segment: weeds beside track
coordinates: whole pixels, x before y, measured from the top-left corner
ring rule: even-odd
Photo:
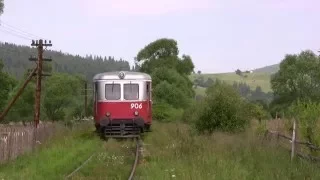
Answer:
[[[136,172],[139,162],[141,155],[142,140],[137,138],[138,139],[123,139],[119,140],[111,138],[106,141],[100,141],[100,146],[96,151],[93,156],[88,155],[83,161],[76,166],[73,166],[73,169],[63,175],[71,180],[89,179],[106,179],[106,177],[109,179],[127,179],[131,179],[136,176]]]

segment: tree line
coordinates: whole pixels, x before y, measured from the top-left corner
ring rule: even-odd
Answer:
[[[186,55],[178,57],[179,50],[177,43],[174,39],[163,39],[159,39],[145,46],[137,55],[137,62],[141,62],[140,71],[150,73],[153,79],[154,97],[154,118],[163,121],[169,121],[182,120],[191,124],[200,133],[212,132],[218,130],[233,132],[243,130],[249,125],[249,121],[254,118],[260,120],[273,118],[277,115],[285,114],[288,119],[295,118],[300,120],[301,124],[300,128],[305,138],[314,143],[319,142],[320,138],[316,130],[320,119],[320,112],[318,109],[320,105],[320,58],[311,51],[305,50],[298,54],[289,54],[281,61],[279,71],[271,76],[271,83],[273,92],[267,93],[262,92],[261,86],[252,91],[246,83],[235,83],[231,85],[219,80],[208,79],[204,82],[203,79],[197,79],[194,84],[188,77],[193,71],[194,67],[191,57]],[[193,97],[195,96],[193,85],[207,86],[205,97],[197,100]]]
[[[50,120],[54,121],[61,120],[69,120],[75,117],[79,117],[84,116],[84,84],[86,80],[88,84],[88,115],[92,115],[92,94],[91,81],[93,76],[98,73],[102,72],[122,70],[130,70],[129,63],[121,59],[117,60],[110,56],[107,57],[87,55],[86,57],[76,56],[56,51],[46,50],[44,56],[53,58],[53,62],[45,62],[43,70],[46,74],[51,72],[52,76],[43,78],[42,88],[41,109],[41,120]],[[11,99],[12,99],[28,75],[28,70],[35,67],[34,63],[27,59],[32,55],[36,55],[37,53],[35,48],[7,43],[0,43],[0,112],[2,112]],[[31,121],[33,118],[35,90],[35,77],[28,85],[9,112],[5,119],[5,122],[16,121]],[[136,67],[132,67],[132,71]]]
[[[189,55],[178,56],[179,52],[178,43],[173,39],[162,38],[149,43],[138,52],[135,59],[136,63],[134,70],[147,73],[152,76],[153,98],[154,103],[153,110],[153,119],[161,121],[174,121],[181,120],[191,124],[199,133],[211,132],[218,130],[234,132],[244,130],[252,118],[261,120],[270,118],[276,114],[279,115],[284,114],[288,117],[298,118],[303,126],[300,126],[304,136],[310,141],[317,144],[319,137],[316,132],[320,112],[318,108],[320,104],[320,58],[311,51],[303,51],[299,54],[293,55],[286,55],[280,64],[280,70],[272,76],[271,83],[273,92],[268,94],[262,92],[261,86],[252,91],[246,83],[235,83],[231,85],[219,80],[207,80],[206,95],[199,100],[195,100],[194,84],[189,77],[194,70],[192,59]],[[41,119],[54,120],[65,120],[81,115],[84,109],[83,82],[86,78],[86,73],[57,72],[57,68],[53,68],[53,76],[46,78],[43,83],[42,110]],[[35,83],[33,80],[28,86],[8,116],[6,120],[31,120],[33,114],[34,92]],[[8,71],[4,71],[5,66],[0,64],[0,107],[1,111],[14,94],[22,81],[9,74]],[[87,63],[92,62],[96,64],[96,60],[82,60]],[[92,102],[87,110],[92,113]],[[23,77],[28,74],[24,70]],[[121,66],[114,66],[115,70]]]
[[[109,56],[108,57],[104,56],[104,57],[97,55],[87,55],[84,57],[77,55],[73,55],[61,52],[50,50],[45,50],[44,55],[46,57],[51,57],[53,61],[47,63],[52,65],[52,72],[66,73],[75,75],[79,74],[84,75],[85,78],[90,81],[97,72],[101,72],[119,70],[131,70],[129,62],[122,59],[117,60],[113,57]],[[9,43],[4,43],[0,42],[0,57],[4,64],[4,70],[18,79],[22,79],[26,68],[30,68],[34,66],[34,62],[29,61],[28,59],[31,55],[33,56],[37,56],[37,52],[35,48],[31,48],[27,46],[16,45]]]
[[[84,86],[85,80],[84,76],[78,75],[72,75],[65,73],[54,72],[50,77],[43,78],[42,82],[41,105],[40,109],[41,113],[40,120],[61,121],[66,121],[68,124],[74,117],[79,118],[84,116]],[[10,110],[4,120],[4,123],[21,121],[25,123],[33,120],[35,95],[36,80],[34,77],[28,84],[25,89]],[[0,111],[1,113],[17,93],[18,89],[21,87],[24,80],[29,74],[25,70],[24,77],[22,80],[17,79],[13,76],[3,70],[3,64],[0,60]],[[88,115],[92,115],[92,92],[88,91],[88,97],[89,101],[87,109]]]

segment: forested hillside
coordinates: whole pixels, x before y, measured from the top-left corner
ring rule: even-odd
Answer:
[[[95,74],[100,72],[118,70],[130,70],[130,66],[128,62],[123,60],[116,60],[112,57],[108,57],[96,56],[89,55],[86,57],[76,56],[60,52],[54,51],[48,49],[44,53],[44,57],[51,57],[53,61],[51,62],[52,66],[52,70],[55,72],[61,72],[71,74],[80,74],[85,75],[88,80],[91,80],[94,75]],[[31,55],[36,57],[37,53],[36,48],[31,48],[27,46],[15,45],[16,44],[4,43],[0,42],[0,57],[4,64],[4,70],[19,79],[23,77],[26,68],[30,68],[34,66],[34,62],[29,61],[28,59]]]

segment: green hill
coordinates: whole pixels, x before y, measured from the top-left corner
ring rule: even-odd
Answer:
[[[192,81],[193,81],[201,76],[203,77],[204,81],[206,81],[209,77],[213,80],[218,79],[226,82],[231,85],[235,82],[248,84],[253,91],[258,86],[260,86],[261,87],[263,92],[272,92],[271,88],[270,79],[272,74],[276,73],[279,69],[279,64],[273,64],[275,65],[264,66],[266,67],[258,68],[253,70],[252,73],[243,73],[243,76],[240,76],[234,72],[224,73],[220,73],[214,74],[216,73],[198,74],[192,74],[190,77]],[[206,88],[197,86],[196,90],[197,94],[204,94],[206,89]]]
[[[273,64],[275,65],[271,65],[260,68],[253,70],[253,72],[258,73],[267,73],[271,74],[275,73],[280,69],[279,64]]]
[[[252,90],[256,90],[254,89],[258,86],[260,86],[264,92],[269,92],[271,91],[270,80],[270,73],[256,73],[255,72],[246,74],[248,76],[246,77],[242,77],[238,75],[235,73],[229,73],[209,74],[192,74],[190,78],[193,81],[200,76],[204,77],[204,80],[207,80],[209,78],[214,79],[212,80],[218,79],[226,82],[231,85],[235,82],[243,82],[249,85]],[[196,91],[198,95],[199,94],[204,94],[205,90],[205,88],[201,87],[197,87]]]

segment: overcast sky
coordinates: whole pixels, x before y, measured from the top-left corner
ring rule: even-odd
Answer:
[[[83,56],[87,54],[109,55],[127,60],[131,63],[139,50],[149,43],[159,38],[172,38],[178,41],[180,54],[187,54],[192,57],[197,70],[214,73],[235,71],[238,67],[243,70],[256,68],[280,62],[286,53],[297,53],[308,48],[316,52],[320,47],[320,1],[313,0],[204,0],[63,0],[4,0],[5,6],[4,13],[0,18],[3,22],[0,28],[0,41],[10,42],[18,44],[30,45],[30,39],[12,35],[12,33],[17,34],[16,27],[34,35],[52,40],[53,45],[52,49],[59,50],[73,54],[78,54]],[[30,34],[28,38],[34,38]]]

